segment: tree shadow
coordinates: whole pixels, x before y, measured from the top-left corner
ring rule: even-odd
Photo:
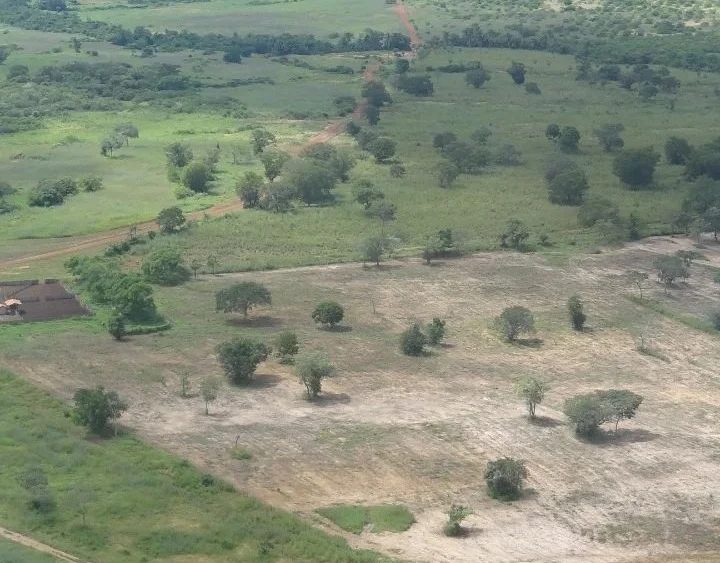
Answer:
[[[643,429],[620,429],[616,432],[612,431],[604,431],[598,432],[587,440],[591,443],[603,446],[618,446],[637,443],[651,442],[662,435]]]
[[[350,332],[353,330],[352,326],[344,325],[336,325],[331,327],[325,325],[321,325],[318,330],[322,330],[326,332],[337,333],[345,333]]]
[[[545,428],[552,428],[563,425],[564,423],[556,419],[546,416],[537,416],[534,418],[528,418],[529,423],[534,426]]]
[[[526,338],[522,339],[515,339],[513,342],[515,345],[524,347],[533,348],[540,348],[544,343],[543,339],[539,338]]]
[[[244,387],[256,389],[264,389],[274,387],[280,382],[282,378],[278,374],[262,373],[260,374],[256,373],[253,377]]]
[[[443,349],[451,349],[455,348],[455,345],[450,343],[443,343],[445,342],[441,343],[438,346]]]
[[[226,325],[253,328],[267,328],[279,326],[281,325],[281,320],[270,316],[258,316],[256,317],[234,317],[226,318],[225,321]]]
[[[336,404],[347,404],[351,402],[351,397],[346,393],[338,393],[324,392],[316,398],[311,402],[319,406],[330,406]]]

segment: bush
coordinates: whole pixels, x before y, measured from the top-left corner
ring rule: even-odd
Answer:
[[[236,338],[220,344],[216,348],[216,353],[219,361],[229,381],[234,384],[244,384],[250,381],[259,363],[266,360],[270,350],[263,343],[251,338]]]
[[[512,218],[507,224],[504,232],[500,236],[500,243],[502,248],[512,248],[516,250],[522,250],[525,246],[526,242],[530,235],[529,231],[525,225],[520,221]]]
[[[509,501],[518,499],[521,496],[523,480],[527,478],[527,471],[523,461],[507,457],[488,462],[484,475],[490,496],[496,499]]]
[[[107,325],[107,329],[109,333],[114,339],[119,341],[125,336],[126,332],[126,328],[124,318],[121,314],[117,312],[113,312],[108,320]]]
[[[445,335],[445,328],[446,322],[435,316],[432,321],[432,322],[428,324],[426,329],[427,341],[430,345],[436,345],[440,343],[443,339]]]
[[[189,165],[182,176],[182,182],[184,187],[195,193],[206,193],[209,189],[209,183],[212,178],[212,175],[210,170],[206,164],[201,162],[196,162]]]
[[[611,201],[605,198],[596,196],[589,198],[583,203],[578,211],[578,221],[582,226],[591,227],[597,223],[604,221],[619,222],[619,208]]]
[[[115,391],[105,391],[103,387],[99,386],[94,389],[80,389],[73,395],[74,405],[72,416],[74,422],[86,426],[93,432],[100,434],[106,430],[109,422],[117,420],[127,408],[126,403],[120,399]]]
[[[411,76],[403,74],[398,77],[396,87],[400,90],[416,96],[430,96],[433,94],[434,88],[431,78],[428,76]]]
[[[78,192],[78,186],[76,181],[70,178],[63,178],[54,181],[46,180],[42,180],[29,192],[28,202],[30,206],[45,207],[49,207],[62,204],[65,198]]]
[[[312,313],[313,320],[329,327],[332,328],[342,320],[344,316],[344,308],[339,304],[332,301],[328,301],[318,304]]]
[[[611,413],[608,406],[598,397],[594,394],[587,394],[569,398],[565,401],[563,411],[575,426],[575,431],[578,435],[587,436],[591,436],[596,432],[600,425],[608,421]]]
[[[103,187],[103,181],[101,177],[95,176],[85,176],[80,181],[80,185],[81,189],[85,192],[95,192],[101,190]]]
[[[178,249],[168,247],[155,250],[146,256],[143,261],[141,268],[144,276],[147,281],[161,285],[170,286],[177,285],[185,281],[189,278],[189,270],[184,266],[182,257]]]
[[[299,352],[299,347],[298,338],[295,332],[290,330],[285,330],[276,335],[274,342],[277,355],[280,359],[281,363],[290,363],[294,361],[293,357]]]
[[[583,304],[578,296],[571,296],[567,304],[572,326],[575,330],[582,331],[586,320],[586,316],[583,311]]]
[[[168,234],[174,232],[182,227],[186,220],[183,212],[177,205],[164,209],[159,213],[156,220],[161,232]]]
[[[458,537],[463,535],[464,530],[461,524],[464,519],[473,514],[473,511],[466,507],[461,505],[457,505],[453,504],[448,511],[448,520],[442,529],[445,536],[452,537]]]
[[[424,351],[424,347],[427,342],[427,338],[423,333],[418,323],[414,323],[401,334],[400,343],[401,350],[405,355],[412,356],[418,356],[422,355]]]
[[[510,342],[515,341],[520,334],[534,332],[534,318],[530,310],[521,306],[515,306],[504,309],[500,316],[496,318],[495,324],[497,328],[506,339]]]

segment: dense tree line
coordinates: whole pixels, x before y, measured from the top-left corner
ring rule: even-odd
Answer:
[[[278,35],[261,34],[235,35],[208,34],[202,35],[186,31],[175,31],[153,32],[143,27],[137,27],[132,31],[118,25],[83,19],[75,12],[66,10],[45,10],[36,4],[25,0],[1,0],[0,5],[0,22],[25,29],[83,35],[133,49],[141,50],[149,47],[167,51],[193,49],[229,52],[235,50],[242,56],[248,56],[253,53],[278,55],[299,54],[320,54],[336,52],[394,50],[410,50],[409,37],[399,33],[387,33],[371,30],[356,35],[349,33],[342,34],[335,42],[319,39],[310,34],[296,35],[287,33]]]

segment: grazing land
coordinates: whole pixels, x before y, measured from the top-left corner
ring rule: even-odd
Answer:
[[[720,334],[720,9],[709,0],[461,0],[451,3],[434,0],[0,0],[0,297],[22,299],[25,322],[0,322],[0,563],[58,560],[105,563],[340,562],[400,560],[455,563],[720,561],[718,441]],[[35,278],[56,282],[17,286]]]

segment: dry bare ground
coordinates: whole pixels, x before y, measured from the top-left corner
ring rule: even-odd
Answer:
[[[692,246],[689,240],[664,238],[633,244],[621,250],[569,258],[509,253],[483,254],[430,267],[414,262],[391,264],[378,270],[352,265],[221,276],[201,280],[164,293],[162,305],[177,324],[170,333],[115,343],[108,336],[73,332],[44,336],[39,334],[2,354],[4,364],[67,398],[79,385],[104,384],[128,397],[131,407],[125,422],[150,441],[190,459],[270,503],[304,514],[333,503],[404,503],[416,514],[417,524],[402,534],[364,532],[354,543],[417,561],[720,561],[719,451],[720,393],[720,337],[694,329],[626,299],[634,291],[624,276],[629,269],[651,270],[655,256]],[[206,418],[199,398],[180,399],[176,377],[185,369],[195,384],[205,375],[219,373],[212,354],[215,344],[243,330],[268,339],[281,328],[296,328],[304,347],[326,350],[339,372],[325,384],[322,400],[306,403],[290,367],[271,362],[262,365],[252,386],[226,389]],[[564,398],[598,388],[628,388],[646,397],[638,416],[595,444],[577,440],[561,413]],[[720,266],[720,249],[713,247],[702,251],[709,260],[695,263],[688,285],[667,295],[651,280],[646,295],[689,314],[704,314],[720,306],[711,266]],[[214,290],[241,278],[265,282],[273,293],[273,308],[256,312],[249,323],[229,321],[212,311]],[[508,504],[488,499],[482,477],[487,460],[503,456],[523,458],[530,472],[524,499]],[[428,322],[434,315],[448,320],[448,344],[424,358],[406,358],[397,350],[397,336],[413,318]],[[500,340],[491,328],[492,320],[506,305],[527,305],[536,315],[539,345],[510,345]],[[522,404],[512,393],[513,380],[527,373],[545,379],[552,386],[535,424],[527,422]],[[348,329],[330,332],[312,327],[309,314],[314,304],[329,297],[346,305]],[[450,503],[465,503],[474,509],[469,537],[451,540],[439,532]],[[582,334],[570,330],[564,303],[575,292],[585,300],[590,329]],[[232,460],[228,451],[235,441],[254,455],[251,460]],[[640,334],[655,355],[637,352]]]

